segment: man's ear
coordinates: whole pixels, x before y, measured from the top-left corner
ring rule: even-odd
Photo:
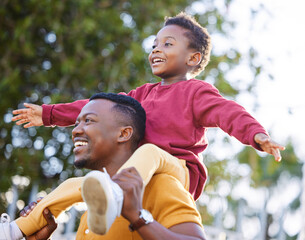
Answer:
[[[118,138],[118,142],[122,143],[125,142],[129,141],[133,134],[133,128],[130,126],[123,126],[125,127],[121,127],[120,132],[120,134]]]
[[[202,59],[202,54],[199,52],[193,52],[195,53],[191,53],[188,59],[187,64],[192,67],[194,67],[198,65],[198,63],[199,65]]]

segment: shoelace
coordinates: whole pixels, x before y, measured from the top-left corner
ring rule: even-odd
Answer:
[[[1,213],[1,218],[0,222],[3,230],[3,233],[6,235],[5,226],[3,226],[9,224],[10,220],[10,218],[8,214],[4,213],[2,215]],[[8,239],[10,239],[8,236],[4,236]]]
[[[10,222],[10,218],[8,214],[7,213],[3,213],[2,215],[1,213],[1,223],[9,223]]]
[[[107,171],[106,168],[103,168],[103,170],[109,181],[112,187],[114,197],[117,204],[117,215],[118,217],[122,214],[121,213],[123,202],[123,191],[117,183],[113,182],[113,181]]]

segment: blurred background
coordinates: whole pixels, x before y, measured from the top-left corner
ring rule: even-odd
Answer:
[[[180,0],[130,1],[119,0],[47,1],[30,0],[26,1],[2,0],[0,6],[0,213],[7,212],[13,219],[28,202],[48,193],[61,182],[72,176],[83,176],[87,172],[73,168],[71,128],[48,128],[42,127],[25,129],[11,122],[13,109],[23,108],[23,103],[48,104],[69,102],[89,97],[94,93],[102,91],[109,92],[128,91],[147,82],[159,81],[151,72],[147,58],[155,35],[162,26],[165,16],[173,16],[183,10],[192,15],[211,33],[213,48],[211,61],[199,78],[215,85],[225,97],[236,101],[242,105],[269,131],[272,138],[287,147],[282,153],[282,163],[275,162],[272,157],[245,146],[218,129],[211,129],[208,133],[210,144],[202,157],[209,171],[208,183],[203,194],[197,202],[209,239],[251,239],[255,240],[284,239],[305,239],[305,220],[304,171],[305,151],[303,146],[305,129],[304,122],[305,118],[304,77],[303,73],[305,33],[303,29],[305,4],[302,0],[266,0],[243,1],[239,0],[216,0],[184,1]],[[55,239],[73,239],[84,206],[80,204],[58,218],[60,223]]]

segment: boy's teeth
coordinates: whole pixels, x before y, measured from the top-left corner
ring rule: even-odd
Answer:
[[[85,142],[78,141],[74,143],[74,147],[84,146],[89,145],[87,144],[89,143]]]
[[[164,62],[164,60],[159,58],[155,58],[153,61],[153,63],[160,62]]]

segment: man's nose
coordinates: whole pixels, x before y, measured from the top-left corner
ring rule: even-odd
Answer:
[[[73,128],[72,133],[72,137],[74,137],[83,132],[83,125],[81,122],[79,123]]]

